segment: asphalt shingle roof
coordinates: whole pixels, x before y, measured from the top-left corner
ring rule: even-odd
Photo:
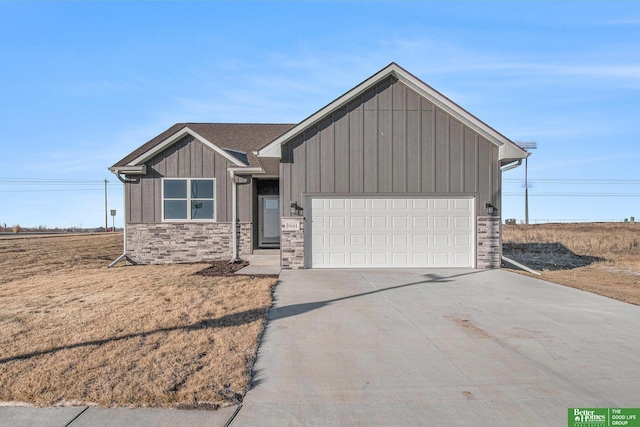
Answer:
[[[221,149],[237,151],[245,153],[250,167],[259,166],[253,152],[266,145],[287,131],[295,126],[295,124],[268,124],[214,123],[179,123],[174,125],[138,148],[112,166],[115,167],[122,167],[155,147],[178,132],[187,127]],[[243,156],[239,156],[231,151],[230,154],[244,161]]]

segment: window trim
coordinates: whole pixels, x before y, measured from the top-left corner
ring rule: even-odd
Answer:
[[[163,177],[161,181],[161,218],[162,222],[172,223],[181,222],[217,222],[217,199],[216,178],[203,177],[193,178],[170,177],[170,178]],[[209,219],[191,219],[191,201],[198,200],[213,201],[213,218]],[[165,218],[165,200],[184,200],[187,205],[187,218],[180,219],[176,218],[168,219]],[[212,181],[213,187],[213,198],[191,198],[191,181],[203,181],[201,180]],[[186,198],[165,198],[165,181],[186,181],[187,185],[186,192]]]

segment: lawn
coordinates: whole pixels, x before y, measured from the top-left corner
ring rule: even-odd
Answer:
[[[0,401],[24,402],[38,406],[77,404],[132,407],[145,406],[213,409],[241,401],[247,389],[260,335],[271,303],[276,278],[247,276],[213,277],[196,274],[209,266],[204,264],[149,266],[132,266],[121,263],[110,270],[105,266],[122,252],[122,237],[120,233],[32,238],[0,238]]]
[[[541,279],[584,290],[640,306],[640,223],[578,223],[569,224],[503,225],[503,254],[541,272]]]

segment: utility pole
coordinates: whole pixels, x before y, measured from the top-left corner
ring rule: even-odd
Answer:
[[[107,187],[108,181],[105,177],[104,181],[105,189],[104,196],[105,202],[104,207],[105,205],[105,232],[109,231],[108,230],[108,224],[107,205]]]
[[[529,218],[528,195],[528,160],[530,153],[525,158],[525,224],[529,225]],[[537,148],[537,142],[530,141],[532,142],[516,142],[517,145],[526,151]]]

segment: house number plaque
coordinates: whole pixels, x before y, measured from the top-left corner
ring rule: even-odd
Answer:
[[[283,219],[283,230],[286,231],[296,231],[300,230],[300,222],[297,220],[287,219]]]

